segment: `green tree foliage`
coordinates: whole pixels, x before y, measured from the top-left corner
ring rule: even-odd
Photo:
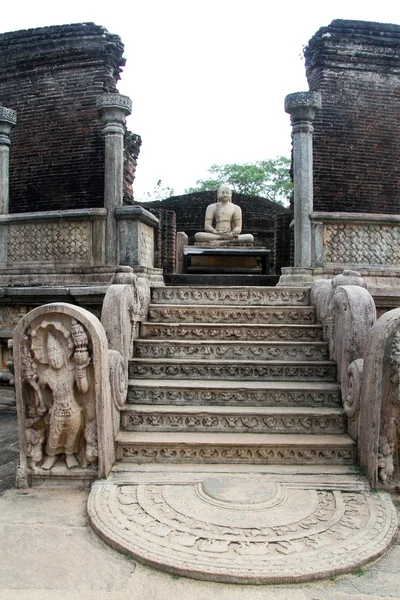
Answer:
[[[186,194],[201,191],[215,190],[223,183],[231,185],[234,191],[242,194],[246,194],[256,196],[260,196],[281,204],[287,205],[292,192],[292,185],[289,172],[290,164],[290,159],[280,156],[275,158],[242,165],[235,164],[217,165],[212,165],[209,170],[212,176],[208,179],[196,181],[196,186],[185,190]]]
[[[151,192],[146,192],[142,195],[138,201],[146,202],[153,201],[160,201],[164,199],[168,198],[174,195],[174,189],[164,185],[163,184],[160,178],[155,186]]]

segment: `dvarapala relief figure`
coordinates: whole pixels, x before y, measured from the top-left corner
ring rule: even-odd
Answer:
[[[82,466],[87,467],[89,463],[95,463],[97,456],[97,435],[94,404],[89,391],[90,387],[89,366],[91,361],[88,348],[88,336],[83,326],[74,319],[65,318],[58,321],[45,319],[27,331],[23,356],[23,379],[33,391],[27,398],[26,438],[28,442],[28,458],[31,469],[37,466],[49,471],[54,465],[59,454],[65,455],[65,461],[68,468]],[[44,459],[40,465],[43,455]]]

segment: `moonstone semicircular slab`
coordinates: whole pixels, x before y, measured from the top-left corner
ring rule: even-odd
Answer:
[[[397,532],[397,514],[387,493],[371,493],[367,486],[351,485],[331,486],[321,481],[321,485],[307,485],[300,479],[278,481],[255,474],[232,476],[219,474],[185,482],[154,480],[132,483],[125,481],[99,481],[94,484],[88,502],[88,513],[92,527],[108,544],[140,561],[169,572],[198,579],[224,582],[258,584],[306,581],[352,571],[385,552],[393,542]]]

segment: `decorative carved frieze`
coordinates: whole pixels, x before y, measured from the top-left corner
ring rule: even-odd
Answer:
[[[173,287],[154,288],[152,291],[152,302],[156,303],[177,304],[219,304],[250,305],[277,305],[290,306],[301,305],[305,306],[309,304],[309,290],[281,288],[249,288],[227,288],[221,287],[207,288],[209,287],[200,288],[182,287],[177,286]]]
[[[121,460],[139,460],[143,462],[193,462],[208,463],[281,464],[348,464],[353,462],[355,458],[355,453],[353,449],[339,446],[327,448],[321,447],[310,448],[306,443],[304,447],[285,447],[280,445],[276,447],[266,446],[255,447],[241,443],[239,447],[226,446],[222,443],[215,445],[183,445],[176,443],[169,445],[157,444],[150,445],[132,441],[132,443],[117,443],[117,458]]]
[[[343,433],[345,429],[344,415],[318,415],[318,411],[312,415],[305,415],[299,416],[295,415],[283,416],[278,414],[268,416],[256,414],[215,414],[209,413],[199,414],[176,412],[172,409],[168,414],[161,412],[154,411],[150,414],[139,412],[125,411],[122,416],[122,428],[127,431],[185,431],[236,432],[241,431],[263,433]]]
[[[240,340],[281,341],[318,341],[322,339],[322,328],[318,325],[259,325],[211,324],[198,324],[189,323],[184,325],[176,324],[152,323],[143,323],[141,330],[142,338],[173,339],[226,340]]]
[[[199,343],[169,342],[165,343],[147,340],[140,340],[135,343],[134,355],[139,358],[193,358],[225,360],[297,360],[301,361],[308,360],[328,360],[328,348],[326,343],[309,344],[305,343],[277,345],[269,344],[259,344],[251,345],[244,342],[240,344],[209,343],[205,344]]]
[[[271,380],[275,379],[282,380],[286,379],[297,380],[322,380],[331,381],[335,380],[336,370],[334,363],[326,364],[321,363],[311,364],[293,364],[283,363],[278,365],[272,364],[250,364],[232,363],[222,361],[216,364],[205,361],[187,364],[166,362],[149,363],[139,360],[130,361],[130,376],[141,378],[163,378],[235,380]]]
[[[312,307],[302,308],[293,308],[279,307],[279,309],[268,309],[257,307],[244,307],[240,308],[236,307],[229,308],[216,306],[211,307],[203,306],[192,307],[188,306],[184,307],[180,306],[163,306],[151,305],[149,312],[149,320],[158,322],[211,323],[219,322],[254,323],[276,323],[303,324],[314,323],[315,319],[314,309]]]
[[[182,389],[176,388],[149,388],[131,387],[128,393],[128,403],[146,403],[158,405],[163,404],[171,404],[184,405],[188,404],[213,405],[235,405],[284,406],[292,406],[341,407],[341,402],[340,390],[334,391],[330,390],[308,391],[278,390],[274,391],[246,389],[230,389],[197,388],[193,389],[187,388]]]

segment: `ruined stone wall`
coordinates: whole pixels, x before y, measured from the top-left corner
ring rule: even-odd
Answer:
[[[311,91],[320,91],[322,96],[322,110],[318,113],[314,122],[314,211],[337,211],[399,214],[400,210],[400,26],[360,21],[334,20],[329,26],[323,27],[313,36],[305,50],[306,71]]]
[[[13,129],[10,159],[10,212],[19,212],[98,207],[103,206],[104,173],[104,141],[101,133],[102,124],[95,106],[96,97],[105,93],[117,93],[116,86],[123,64],[123,45],[119,37],[92,23],[84,23],[11,32],[0,35],[0,104],[17,111],[17,126]],[[129,140],[126,146],[125,198],[132,200],[131,185],[140,142]]]
[[[150,212],[156,216],[159,220],[159,225],[155,228],[154,235],[155,246],[154,259],[154,267],[163,269],[164,273],[174,273],[176,265],[176,235],[177,231],[176,226],[176,216],[173,211],[167,210],[155,209],[151,208]]]

